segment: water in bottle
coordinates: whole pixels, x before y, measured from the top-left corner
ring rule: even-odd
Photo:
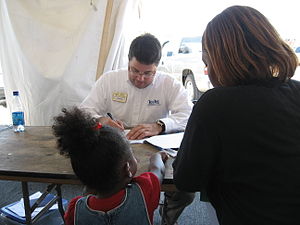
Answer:
[[[12,119],[15,133],[16,132],[22,132],[25,130],[24,111],[23,111],[18,91],[14,91],[13,94],[12,111]]]

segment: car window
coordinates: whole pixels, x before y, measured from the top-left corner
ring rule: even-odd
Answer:
[[[179,51],[177,52],[185,54],[192,53],[201,52],[202,50],[202,38],[201,36],[197,36],[195,37],[186,37],[182,38],[180,45]]]

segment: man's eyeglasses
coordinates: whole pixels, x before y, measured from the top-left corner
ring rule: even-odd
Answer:
[[[149,77],[154,76],[156,72],[157,71],[149,71],[141,72],[136,69],[132,67],[128,67],[128,71],[132,74],[136,76],[141,75],[139,76]]]

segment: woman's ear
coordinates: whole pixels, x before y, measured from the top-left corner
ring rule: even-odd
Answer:
[[[127,161],[125,165],[125,167],[126,173],[129,178],[132,178],[133,174],[132,176],[132,173],[130,169],[130,165],[128,161]]]

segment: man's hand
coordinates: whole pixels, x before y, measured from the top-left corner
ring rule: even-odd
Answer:
[[[138,125],[130,130],[130,132],[126,135],[129,140],[137,140],[152,136],[160,134],[162,131],[162,127],[155,123],[151,124],[142,124]]]
[[[112,127],[114,127],[120,129],[122,131],[124,131],[124,126],[122,121],[118,120],[112,120],[111,118],[107,117],[100,117],[98,120],[101,124],[108,125]]]

